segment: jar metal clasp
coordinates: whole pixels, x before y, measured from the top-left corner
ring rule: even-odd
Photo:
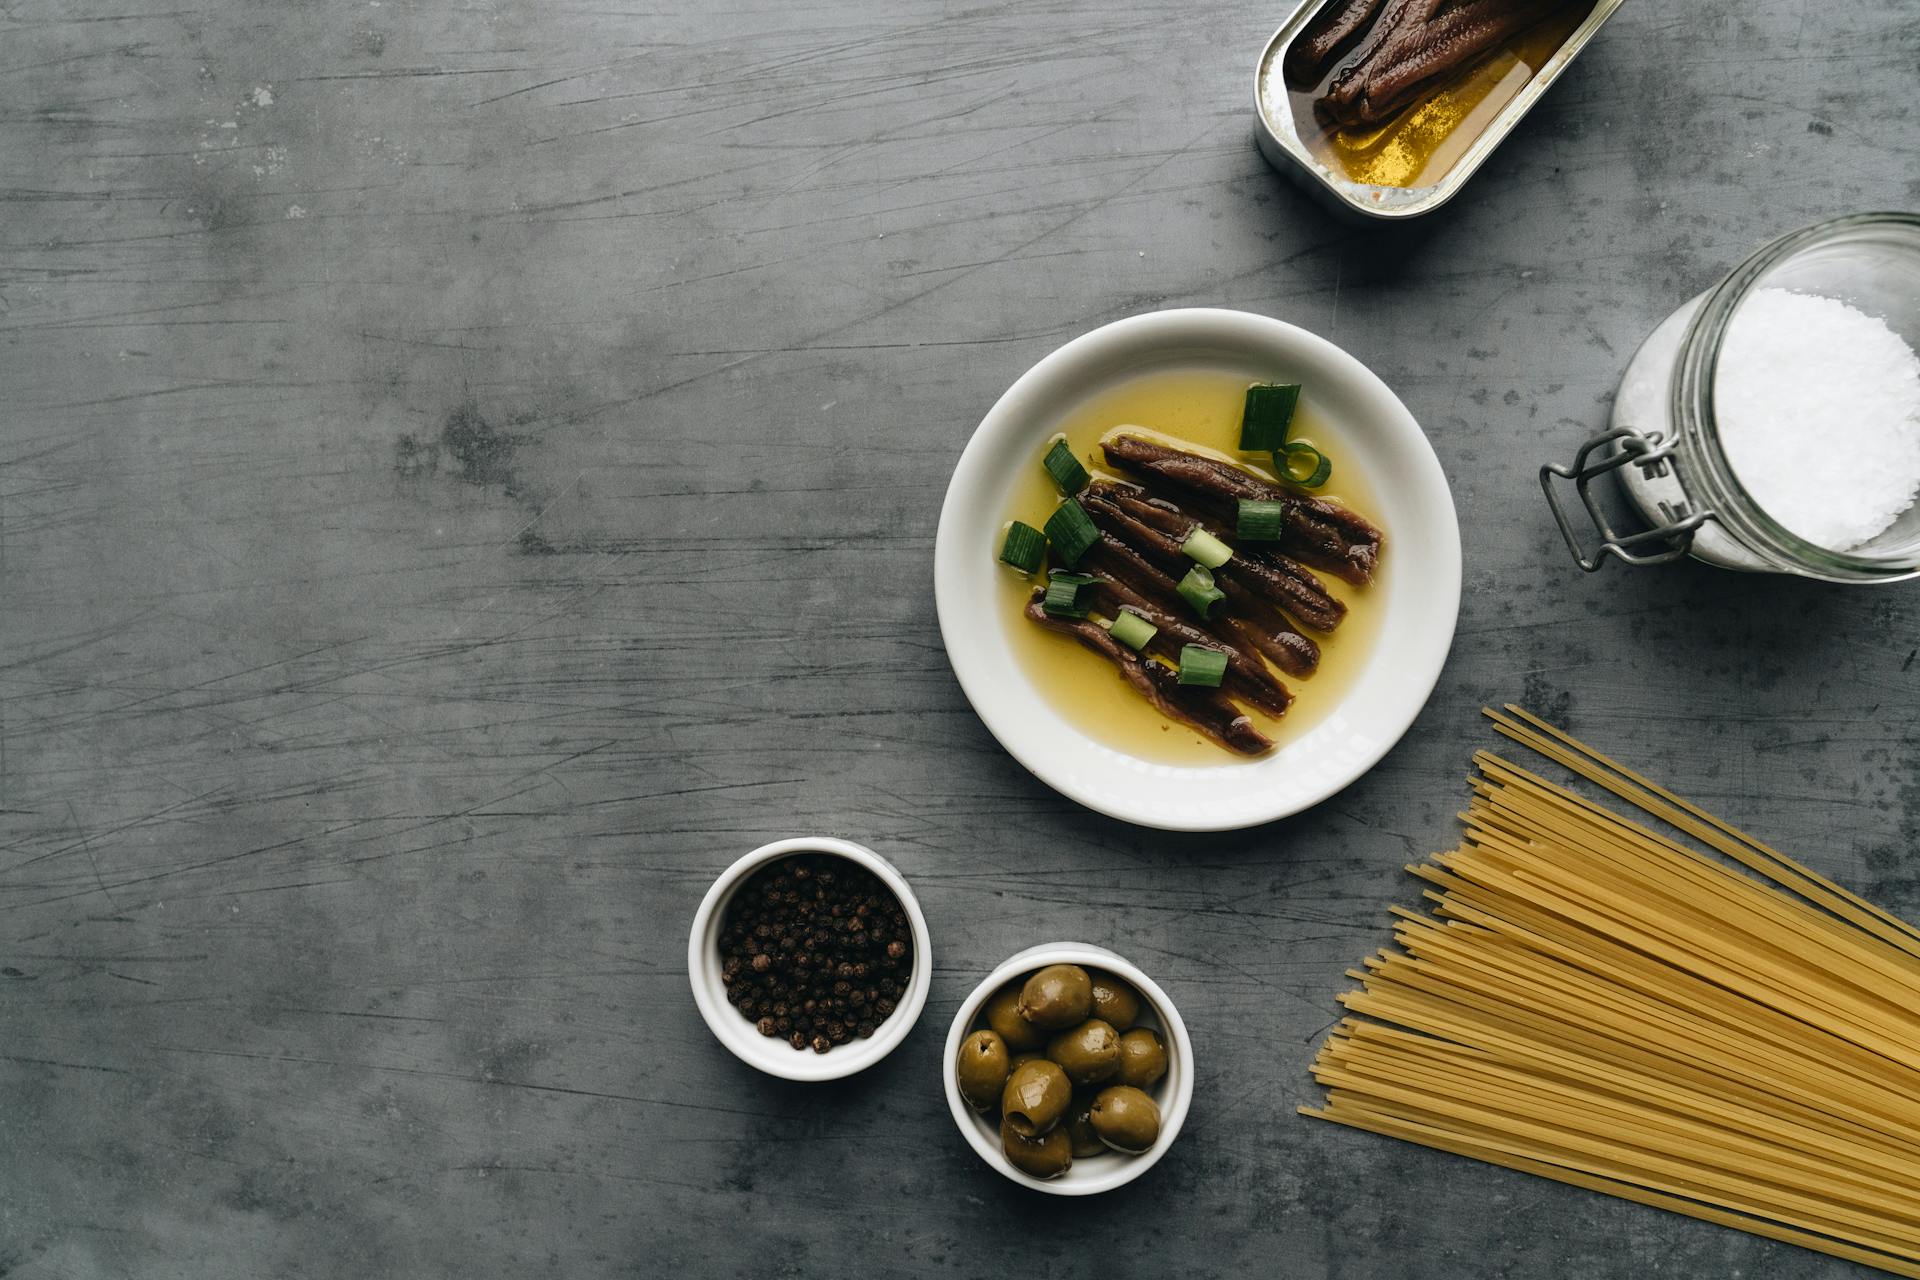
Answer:
[[[1629,565],[1658,565],[1676,560],[1688,554],[1696,531],[1712,517],[1711,511],[1697,511],[1687,499],[1658,501],[1658,520],[1652,512],[1643,512],[1655,526],[1639,533],[1624,534],[1615,529],[1590,488],[1593,480],[1631,464],[1649,479],[1669,476],[1675,442],[1657,432],[1645,434],[1622,425],[1590,438],[1580,447],[1571,466],[1548,463],[1539,468],[1542,488],[1566,545],[1582,571],[1596,572],[1610,555]],[[1574,517],[1552,484],[1555,476],[1572,483],[1601,541],[1591,557],[1584,551]]]

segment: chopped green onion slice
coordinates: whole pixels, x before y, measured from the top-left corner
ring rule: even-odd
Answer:
[[[1082,507],[1071,497],[1062,502],[1045,523],[1045,531],[1060,559],[1070,566],[1077,564],[1082,555],[1099,539],[1099,532]]]
[[[1087,616],[1088,610],[1082,599],[1082,592],[1090,579],[1084,575],[1066,574],[1056,574],[1050,579],[1042,604],[1043,611],[1051,616],[1082,619]]]
[[[1285,507],[1285,503],[1270,500],[1240,499],[1238,503],[1236,535],[1243,540],[1250,541],[1271,542],[1279,539]]]
[[[1064,495],[1073,496],[1087,486],[1090,481],[1089,473],[1073,453],[1064,436],[1057,436],[1043,460],[1043,465]]]
[[[1254,384],[1248,388],[1244,404],[1239,449],[1245,452],[1268,452],[1279,448],[1287,438],[1301,390],[1300,384]]]
[[[1217,588],[1212,574],[1206,566],[1196,564],[1178,584],[1178,592],[1202,619],[1210,619],[1217,607],[1225,598],[1224,592]]]
[[[1314,446],[1301,442],[1285,443],[1275,452],[1273,460],[1276,469],[1284,479],[1306,488],[1317,488],[1325,484],[1332,472],[1332,462]]]
[[[1203,528],[1196,527],[1183,542],[1182,550],[1190,558],[1210,569],[1219,567],[1232,558],[1233,550]]]
[[[1039,568],[1045,557],[1046,539],[1040,531],[1016,519],[1008,527],[999,560],[1029,575]]]
[[[1113,618],[1110,633],[1114,638],[1131,649],[1139,651],[1157,634],[1158,628],[1135,612],[1122,609]]]
[[[1183,647],[1180,656],[1178,675],[1178,683],[1182,685],[1217,687],[1221,685],[1227,666],[1227,655],[1222,651],[1190,644]]]

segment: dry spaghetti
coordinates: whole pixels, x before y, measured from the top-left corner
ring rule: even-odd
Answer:
[[[1315,1058],[1313,1076],[1329,1090],[1324,1105],[1302,1113],[1686,1214],[1920,1279],[1920,931],[1516,707],[1491,715],[1499,731],[1732,860],[1743,872],[1491,754],[1480,752],[1461,846],[1408,869],[1430,884],[1431,916],[1397,910],[1396,944],[1349,973],[1364,986],[1339,998],[1350,1011]]]

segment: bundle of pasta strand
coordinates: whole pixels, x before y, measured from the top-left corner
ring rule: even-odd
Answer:
[[[1735,868],[1485,751],[1478,754],[1461,846],[1408,869],[1430,883],[1431,916],[1397,909],[1395,944],[1349,974],[1365,985],[1339,997],[1350,1012],[1318,1053],[1312,1074],[1329,1091],[1324,1105],[1302,1113],[1753,1232],[1909,1277],[1920,1272],[1920,931],[1512,705],[1490,715],[1499,731],[1739,864]]]

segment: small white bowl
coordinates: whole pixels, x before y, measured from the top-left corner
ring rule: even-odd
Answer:
[[[1461,551],[1458,525],[1446,478],[1421,428],[1394,393],[1358,360],[1320,336],[1270,317],[1219,309],[1180,309],[1125,318],[1072,340],[1030,369],[994,405],[970,439],[954,471],[939,520],[934,584],[941,631],[951,665],[976,712],[1005,749],[1046,784],[1086,806],[1127,822],[1176,830],[1228,830],[1273,821],[1315,805],[1364,774],[1401,738],[1431,694],[1450,648],[1461,597]],[[1374,587],[1385,609],[1373,651],[1349,690],[1317,723],[1255,760],[1229,758],[1201,767],[1147,762],[1091,738],[1056,712],[1019,663],[1007,632],[1003,573],[995,561],[1009,492],[1033,468],[1062,418],[1087,399],[1144,370],[1197,364],[1245,372],[1249,382],[1282,376],[1305,385],[1304,395],[1358,454],[1383,510],[1371,513],[1387,532],[1386,569]]]
[[[1069,1196],[1092,1195],[1122,1186],[1141,1176],[1164,1155],[1177,1137],[1190,1107],[1193,1091],[1193,1049],[1183,1020],[1163,990],[1134,965],[1108,949],[1080,943],[1056,942],[1029,948],[1009,958],[972,991],[956,1013],[945,1047],[943,1080],[949,1108],[962,1134],[983,1160],[1008,1179],[1041,1192]],[[1154,1026],[1160,1033],[1168,1051],[1168,1073],[1150,1093],[1162,1112],[1160,1132],[1154,1145],[1139,1155],[1112,1153],[1075,1161],[1066,1173],[1054,1179],[1039,1180],[1017,1169],[1006,1159],[995,1118],[973,1110],[959,1094],[955,1065],[961,1044],[974,1028],[982,1006],[993,993],[1015,977],[1052,964],[1071,964],[1105,970],[1127,981],[1141,994],[1145,1007],[1140,1025]]]
[[[880,1061],[906,1038],[922,1011],[929,990],[932,959],[929,933],[922,911],[906,881],[891,863],[862,845],[831,837],[798,837],[767,844],[742,857],[723,872],[707,892],[694,918],[688,946],[688,968],[694,999],[709,1028],[727,1049],[749,1065],[772,1075],[796,1081],[823,1081],[847,1077]],[[854,1039],[823,1054],[795,1049],[784,1039],[763,1036],[726,998],[718,940],[728,903],[745,879],[768,862],[807,851],[841,857],[872,871],[898,899],[909,920],[914,946],[913,965],[895,1010],[868,1039]]]

